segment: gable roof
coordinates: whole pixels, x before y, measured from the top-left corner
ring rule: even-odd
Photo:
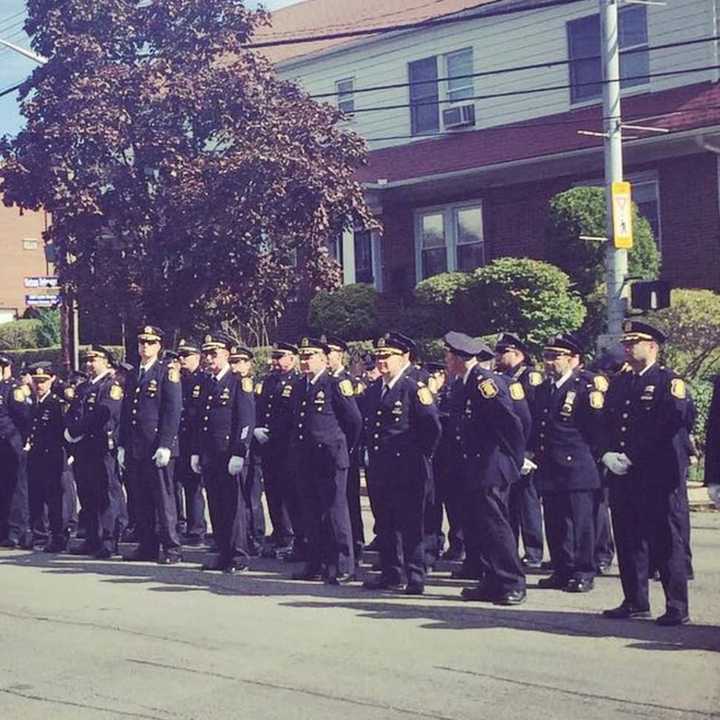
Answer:
[[[272,27],[259,28],[251,42],[260,42],[313,36],[344,31],[413,23],[480,8],[487,4],[504,4],[505,0],[304,0],[296,4],[271,13]],[[274,63],[284,62],[356,42],[372,35],[358,37],[344,38],[262,48],[262,53]]]

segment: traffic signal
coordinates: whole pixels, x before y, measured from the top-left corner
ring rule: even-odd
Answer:
[[[670,307],[670,296],[671,290],[670,283],[666,281],[656,280],[652,281],[636,281],[631,284],[631,309],[636,310],[657,310]]]

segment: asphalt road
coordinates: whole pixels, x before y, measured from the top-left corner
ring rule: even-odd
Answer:
[[[358,585],[338,588],[287,580],[293,567],[273,561],[257,561],[251,573],[233,577],[201,572],[193,565],[166,567],[12,551],[0,552],[0,720],[101,720],[126,718],[194,720],[208,718],[392,720],[412,717],[445,720],[519,719],[588,720],[628,717],[693,719],[720,716],[720,513],[693,513],[696,578],[691,587],[692,626],[659,629],[652,621],[610,621],[597,614],[621,600],[618,577],[600,577],[594,592],[580,596],[532,589],[538,576],[531,577],[528,603],[515,609],[460,602],[462,582],[450,580],[447,568],[433,575],[425,596],[418,598],[364,592]],[[653,610],[662,613],[662,591],[653,583]]]

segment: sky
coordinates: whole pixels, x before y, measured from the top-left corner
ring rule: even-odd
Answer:
[[[26,0],[0,0],[0,39],[6,40],[22,47],[29,47],[29,41],[22,29]],[[33,70],[35,63],[0,45],[0,92],[23,81]],[[17,100],[17,93],[11,93],[0,98],[0,136],[7,134],[13,135],[23,126],[23,119],[20,115]],[[270,11],[295,4],[301,0],[263,0],[262,4]],[[248,5],[252,7],[257,5],[257,1],[249,0]]]

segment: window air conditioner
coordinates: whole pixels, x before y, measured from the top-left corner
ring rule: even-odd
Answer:
[[[472,104],[449,107],[443,110],[443,124],[446,129],[461,127],[475,124],[475,110]]]

